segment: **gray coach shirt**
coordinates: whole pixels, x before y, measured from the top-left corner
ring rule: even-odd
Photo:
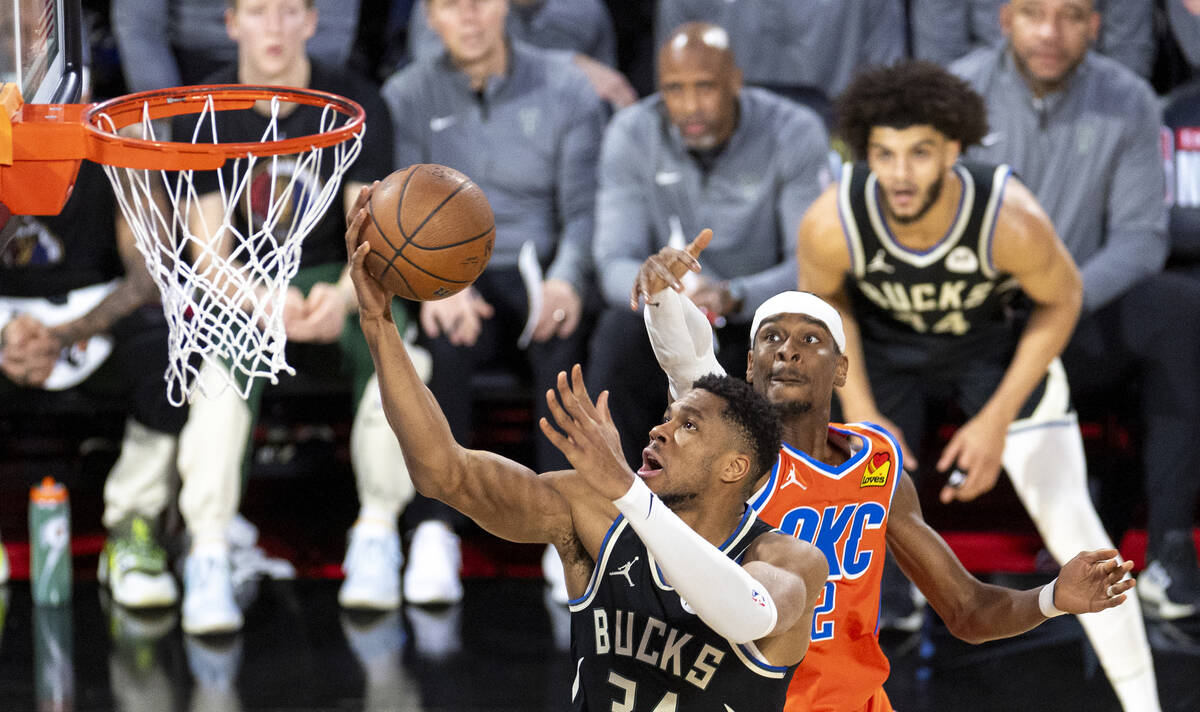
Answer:
[[[1159,143],[1161,116],[1153,90],[1145,81],[1114,60],[1090,51],[1061,91],[1036,99],[1018,72],[1006,47],[976,51],[949,67],[986,98],[990,133],[967,154],[971,159],[1010,164],[1037,197],[1080,268],[1083,280],[1085,313],[1100,308],[1146,276],[1161,270],[1167,257],[1165,178]]]
[[[1002,45],[1005,41],[999,21],[1000,8],[1009,0],[910,0],[910,24],[912,28],[912,51],[914,56],[946,65],[976,49]],[[1101,14],[1100,34],[1094,48],[1101,53],[1118,61],[1143,77],[1150,77],[1157,48],[1154,35],[1154,0],[1095,0],[1095,7]]]
[[[696,20],[717,24],[727,29],[737,62],[749,84],[820,87],[831,99],[843,90],[859,69],[870,65],[887,64],[900,60],[905,54],[906,32],[903,3],[899,0],[660,0],[656,22],[656,46],[661,47],[673,29],[684,22]]]
[[[607,305],[625,308],[640,265],[650,255],[668,244],[673,231],[688,241],[707,226],[715,232],[711,243],[700,258],[706,278],[729,279],[744,289],[745,301],[736,321],[749,321],[756,307],[775,293],[796,288],[795,252],[799,219],[829,181],[829,144],[822,123],[813,111],[761,89],[743,88],[739,99],[740,113],[737,128],[707,174],[691,156],[656,93],[617,113],[606,131],[601,158],[594,253],[602,291]]]
[[[485,191],[496,218],[496,242],[490,266],[514,267],[523,242],[533,240],[548,278],[564,279],[582,294],[589,271],[596,179],[596,162],[607,109],[567,53],[539,49],[510,40],[508,75],[490,79],[481,94],[471,89],[467,75],[453,67],[446,55],[413,63],[388,79],[382,90],[395,126],[395,165],[398,169],[416,163],[439,163],[464,172]]]

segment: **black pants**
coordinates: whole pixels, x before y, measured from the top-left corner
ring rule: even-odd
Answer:
[[[553,387],[559,371],[569,371],[573,364],[582,362],[585,351],[588,322],[584,319],[574,333],[565,338],[554,338],[542,343],[532,342],[526,351],[520,351],[515,345],[526,320],[528,306],[525,289],[517,269],[488,269],[473,285],[481,296],[495,308],[494,316],[484,322],[477,342],[469,347],[452,345],[444,335],[430,340],[422,334],[421,341],[432,357],[432,377],[428,385],[445,415],[456,440],[467,447],[470,443],[473,414],[472,376],[483,367],[497,365],[528,372],[533,387],[535,420],[550,416],[543,393]],[[540,472],[568,468],[570,463],[542,434],[535,421],[532,436],[535,442],[535,462],[525,464]],[[429,518],[437,518],[462,524],[462,518],[454,515],[448,507],[418,495],[408,509],[406,518],[413,526]]]
[[[1100,394],[1133,380],[1139,387],[1137,408],[1144,434],[1142,455],[1148,511],[1149,551],[1156,551],[1166,531],[1192,528],[1200,485],[1200,456],[1196,456],[1200,437],[1200,282],[1181,274],[1163,273],[1147,277],[1108,305],[1081,320],[1062,358],[1074,394]]]
[[[585,373],[589,392],[594,396],[606,389],[610,391],[610,411],[620,433],[622,449],[631,466],[640,467],[642,450],[647,445],[649,430],[661,422],[669,401],[667,378],[657,363],[647,335],[642,314],[625,308],[607,308],[601,314],[592,336]],[[717,357],[728,373],[737,377],[744,377],[749,346],[749,324],[731,324],[717,331],[718,348]]]
[[[167,363],[168,327],[160,305],[154,304],[142,307],[113,324],[108,333],[113,339],[113,351],[96,371],[72,389],[91,397],[120,402],[129,415],[147,428],[176,436],[181,430],[188,414],[187,406],[174,407],[167,401],[164,375]],[[0,373],[0,397],[17,397],[23,391],[38,390],[40,398],[54,398],[55,392],[22,388]]]

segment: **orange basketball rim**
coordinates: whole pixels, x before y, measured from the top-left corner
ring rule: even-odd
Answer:
[[[239,157],[283,155],[336,145],[361,132],[365,120],[362,107],[349,99],[325,92],[291,87],[242,85],[208,85],[179,87],[135,93],[92,104],[25,104],[16,85],[9,83],[0,88],[0,197],[11,214],[58,215],[69,196],[82,159],[122,168],[153,170],[211,170]],[[314,106],[341,114],[337,125],[317,134],[245,143],[218,143],[216,137],[195,136],[195,141],[166,141],[123,136],[117,133],[128,126],[183,115],[202,115],[208,112],[251,109],[258,102],[277,102]]]

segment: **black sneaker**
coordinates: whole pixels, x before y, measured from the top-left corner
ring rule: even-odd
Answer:
[[[1196,550],[1189,531],[1166,533],[1163,543],[1143,572],[1137,577],[1137,592],[1144,605],[1147,616],[1164,620],[1173,620],[1197,615],[1200,605],[1200,567],[1197,562]]]

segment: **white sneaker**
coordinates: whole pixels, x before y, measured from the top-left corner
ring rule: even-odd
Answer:
[[[338,595],[340,605],[347,608],[361,608],[379,610],[392,610],[400,607],[400,571],[402,559],[398,532],[379,526],[356,524],[350,531],[348,548],[342,566],[345,578]]]
[[[566,605],[570,598],[566,587],[564,567],[556,549],[551,545],[546,545],[541,562],[543,573],[548,589],[550,600],[558,605]]]
[[[1194,616],[1197,612],[1197,606],[1178,593],[1182,591],[1182,586],[1178,585],[1166,566],[1160,560],[1151,561],[1136,579],[1138,595],[1144,606],[1147,617],[1162,620],[1173,620]],[[1173,600],[1172,593],[1176,594]]]
[[[242,629],[243,617],[234,597],[231,568],[228,553],[219,549],[210,549],[203,551],[194,551],[188,556],[184,578],[184,598],[182,606],[182,628],[187,634],[198,635],[233,632]]]
[[[456,603],[462,599],[463,591],[459,575],[461,564],[461,541],[444,522],[430,520],[419,524],[413,535],[403,582],[404,597],[409,603],[417,605],[446,605]]]

